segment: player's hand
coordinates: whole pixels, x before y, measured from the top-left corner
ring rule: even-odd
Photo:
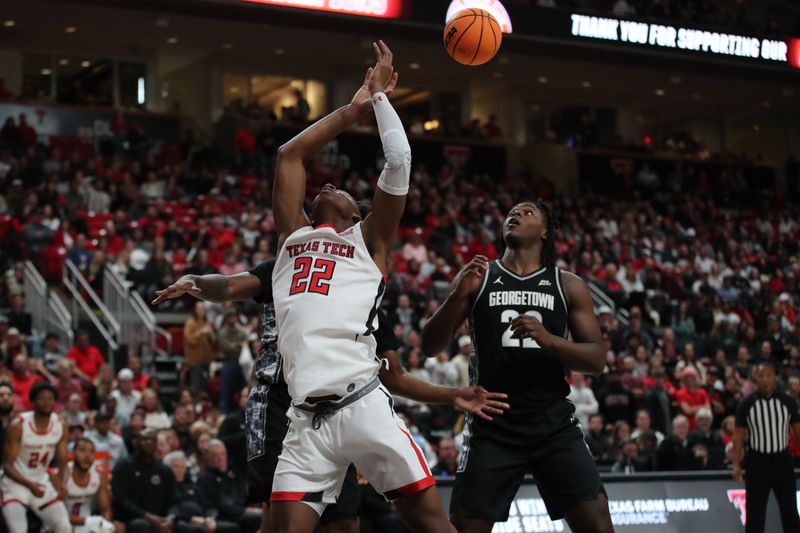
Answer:
[[[66,501],[68,494],[65,486],[64,485],[59,483],[60,484],[53,484],[56,489],[58,496],[59,500]]]
[[[732,476],[735,481],[739,483],[742,483],[743,479],[742,473],[742,469],[740,465],[734,465],[733,467]]]
[[[453,403],[454,407],[458,410],[473,414],[488,421],[494,420],[490,415],[501,415],[504,409],[511,407],[506,403],[498,400],[507,398],[507,394],[490,392],[479,386],[473,386],[459,389]]]
[[[368,84],[373,72],[373,67],[369,67],[367,71],[364,81],[362,85],[351,100],[351,105],[358,107],[363,112],[371,111],[371,96]],[[395,88],[399,77],[398,73],[394,72],[391,79],[385,87],[383,91],[387,96],[391,95]]]
[[[513,337],[518,338],[528,338],[532,339],[542,348],[547,349],[551,344],[554,336],[548,332],[540,321],[535,317],[528,315],[519,315],[511,321],[511,328],[513,333]]]
[[[156,297],[151,303],[152,305],[156,305],[166,300],[178,298],[184,294],[189,294],[196,296],[202,292],[191,278],[184,276],[168,287],[161,290],[155,291]]]
[[[36,483],[32,483],[29,487],[31,492],[34,497],[39,498],[43,497],[45,493],[45,488],[43,485]],[[59,492],[59,498],[61,495]]]
[[[376,57],[376,64],[367,82],[370,95],[379,92],[385,92],[385,88],[389,85],[394,76],[393,61],[393,54],[386,44],[381,39],[377,43],[373,42],[373,47]]]
[[[485,272],[489,267],[487,257],[480,255],[476,255],[468,264],[463,267],[454,280],[452,294],[459,298],[467,298],[472,296],[478,289],[481,280]]]
[[[214,533],[217,529],[217,525],[216,521],[210,518],[209,518],[205,520],[205,528],[208,533]]]

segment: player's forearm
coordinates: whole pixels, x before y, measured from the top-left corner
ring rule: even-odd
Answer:
[[[6,461],[3,466],[4,475],[10,479],[26,487],[31,488],[35,486],[35,484],[25,477],[20,474],[13,465],[13,462]]]
[[[463,322],[469,311],[469,302],[465,299],[460,298],[451,294],[425,325],[421,337],[421,348],[426,357],[434,356],[447,348],[452,340],[456,332]]]
[[[79,515],[71,514],[69,518],[70,522],[71,525],[76,526],[80,526],[85,524],[85,517]]]
[[[577,343],[561,337],[551,336],[547,346],[543,346],[549,355],[558,360],[569,370],[597,376],[601,374],[605,368],[605,351],[602,342],[585,342]]]
[[[311,125],[279,148],[278,153],[279,157],[296,157],[305,162],[315,156],[325,145],[342,132],[357,122],[364,115],[364,109],[349,104],[342,107]]]
[[[457,389],[445,387],[437,386],[412,377],[404,372],[402,369],[392,370],[385,370],[382,368],[380,374],[380,378],[382,382],[389,390],[393,394],[419,402],[435,404],[448,404],[453,403],[457,395]]]
[[[733,453],[732,464],[735,466],[740,466],[743,454],[744,443],[745,437],[744,431],[740,431],[738,427],[734,432],[733,441]]]
[[[217,274],[203,275],[205,276],[187,275],[182,277],[178,282],[185,281],[191,282],[202,291],[199,293],[187,293],[198,299],[215,303],[222,303],[228,301],[230,295],[228,277]]]

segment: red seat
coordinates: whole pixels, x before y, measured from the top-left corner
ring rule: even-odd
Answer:
[[[167,329],[172,337],[172,355],[179,356],[183,356],[183,340],[184,342],[183,333],[183,327],[178,326],[174,326]]]

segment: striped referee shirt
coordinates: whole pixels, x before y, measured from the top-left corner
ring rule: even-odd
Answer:
[[[744,399],[737,410],[735,423],[736,427],[745,428],[749,431],[749,450],[761,453],[778,453],[787,449],[790,426],[800,422],[797,404],[793,399],[781,392],[775,391],[772,396],[767,398],[756,392]]]

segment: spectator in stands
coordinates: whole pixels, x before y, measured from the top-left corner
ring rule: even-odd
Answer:
[[[80,382],[74,378],[74,366],[72,361],[64,359],[58,364],[58,371],[57,378],[54,384],[58,392],[58,396],[62,404],[70,399],[73,394],[79,395],[82,405],[84,402],[84,391]]]
[[[24,337],[29,337],[33,334],[32,329],[32,315],[25,311],[24,295],[21,293],[11,295],[11,308],[7,315],[9,326],[18,330]]]
[[[606,464],[611,464],[615,461],[623,443],[631,437],[631,429],[629,424],[624,420],[619,420],[614,423],[612,431],[608,438],[608,442],[606,448],[606,454],[601,460]]]
[[[86,432],[85,436],[95,444],[96,452],[108,458],[107,462],[108,466],[112,469],[117,465],[119,461],[127,457],[127,450],[123,438],[111,431],[112,416],[103,409],[101,409],[94,415],[94,429]]]
[[[111,195],[107,192],[107,186],[106,181],[98,177],[96,177],[91,180],[91,185],[88,189],[86,195],[87,200],[86,205],[87,210],[91,212],[104,214],[109,213],[112,201]]]
[[[438,385],[448,387],[454,387],[458,382],[458,372],[455,366],[449,359],[449,355],[446,351],[442,351],[434,358],[430,358],[425,361],[425,367],[431,377],[431,382]]]
[[[42,342],[41,352],[45,367],[50,373],[58,373],[58,365],[65,357],[58,347],[58,336],[53,333],[47,333]]]
[[[134,444],[135,440],[144,428],[144,414],[142,410],[136,410],[130,416],[127,425],[122,426],[121,431],[121,436],[122,436],[129,454],[134,453],[135,449]]]
[[[203,451],[208,444],[214,437],[208,425],[202,421],[198,421],[193,424],[191,432],[193,437],[194,444],[193,449],[195,450],[189,457],[188,465],[191,476],[196,480],[206,467],[205,460]]]
[[[0,381],[0,442],[5,443],[6,430],[13,419],[15,412],[15,406],[16,400],[14,390],[11,384],[6,381]],[[4,446],[0,446],[0,464],[2,464],[4,450]]]
[[[184,330],[184,341],[185,363],[188,368],[192,393],[196,394],[208,388],[208,374],[209,366],[214,358],[214,344],[216,340],[216,333],[212,324],[208,321],[206,308],[204,302],[197,301],[194,307],[194,311],[185,323]]]
[[[111,391],[111,395],[117,402],[117,412],[116,410],[117,423],[121,426],[125,426],[129,421],[131,416],[136,408],[142,400],[142,393],[137,390],[134,390],[133,386],[134,372],[129,368],[124,368],[117,373],[117,388]]]
[[[229,307],[224,314],[223,323],[217,334],[218,345],[222,356],[222,388],[220,402],[220,409],[223,414],[227,414],[232,411],[234,405],[233,398],[235,394],[244,385],[245,380],[239,360],[243,345],[247,338],[247,331],[240,325],[238,310],[234,307]]]
[[[140,392],[146,389],[148,385],[149,376],[142,369],[141,359],[137,356],[131,354],[128,358],[127,368],[131,370],[132,374],[132,389]]]
[[[410,240],[406,242],[402,249],[402,257],[404,261],[409,262],[413,260],[420,264],[422,264],[428,261],[428,253],[427,248],[422,241],[423,230],[420,228],[416,228],[412,234]]]
[[[228,414],[224,419],[219,427],[218,438],[224,443],[232,463],[232,468],[236,475],[241,477],[246,476],[247,468],[247,449],[245,437],[245,411],[250,391],[249,387],[246,386],[240,390],[238,396],[237,409]]]
[[[628,438],[619,446],[618,458],[611,468],[611,472],[629,474],[647,470],[638,457],[639,449],[637,441],[633,438]]]
[[[676,391],[674,399],[679,409],[687,418],[690,432],[696,427],[696,413],[702,408],[710,408],[710,402],[708,395],[704,389],[698,387],[698,376],[693,367],[687,366],[682,372],[681,377],[682,387]]]
[[[571,372],[571,378],[570,393],[568,397],[575,405],[575,416],[582,426],[586,427],[590,416],[598,413],[599,405],[591,388],[587,383],[584,374],[577,372]]]
[[[103,356],[98,348],[90,344],[88,332],[82,331],[78,331],[75,336],[75,342],[73,346],[67,353],[66,358],[75,364],[75,373],[84,380],[91,383],[97,375],[101,366],[106,362]]]
[[[458,338],[458,344],[459,352],[450,360],[456,369],[458,377],[456,386],[460,388],[469,386],[469,363],[470,357],[473,347],[471,337],[468,335],[463,335]]]
[[[12,327],[7,330],[3,340],[0,344],[0,357],[6,362],[13,359],[16,355],[21,355],[27,358],[28,356],[28,350],[23,337],[18,329]]]
[[[665,437],[663,433],[657,430],[653,430],[651,427],[651,417],[649,411],[646,409],[638,409],[636,416],[635,427],[631,434],[631,438],[638,439],[644,434],[648,432],[652,432],[656,439],[656,444],[659,446]]]
[[[688,300],[682,300],[678,307],[678,311],[674,316],[672,322],[672,329],[675,335],[675,346],[685,346],[694,338],[696,329],[694,321],[692,317],[689,313],[689,304]]]
[[[160,288],[171,284],[175,278],[174,271],[170,262],[168,261],[162,248],[157,247],[153,252],[139,276],[138,286],[143,295],[148,296]]]
[[[172,429],[177,437],[181,449],[185,452],[192,452],[193,443],[190,430],[191,426],[195,421],[192,406],[179,404],[174,408],[173,417]]]
[[[77,267],[84,274],[92,258],[92,252],[88,246],[86,234],[80,233],[76,237],[74,246],[67,251],[67,260]]]
[[[140,404],[144,411],[145,415],[145,419],[144,424],[146,428],[155,429],[163,429],[171,426],[171,422],[168,415],[164,411],[162,406],[158,399],[157,393],[152,389],[146,389],[142,394],[142,400]]]
[[[22,112],[19,116],[18,137],[21,144],[25,147],[34,145],[37,141],[37,134],[34,128],[28,123],[26,114]]]
[[[115,376],[111,367],[108,363],[104,363],[100,368],[96,377],[93,383],[94,387],[90,390],[89,399],[90,408],[97,409],[101,405],[107,402],[116,386]],[[116,398],[114,398],[115,406],[117,405]]]
[[[659,470],[691,470],[695,469],[696,465],[694,454],[689,439],[689,422],[686,416],[682,415],[677,415],[673,421],[672,426],[672,434],[664,439],[658,449],[657,464]]]
[[[608,440],[609,436],[605,431],[604,424],[604,419],[602,414],[589,415],[587,430],[584,437],[593,457],[597,461],[606,454]]]
[[[19,404],[19,410],[31,410],[31,404],[29,398],[29,393],[31,388],[35,383],[44,380],[43,376],[36,372],[31,370],[34,365],[30,363],[26,356],[17,353],[12,360],[12,371],[11,380],[15,395]]]
[[[112,471],[112,501],[115,518],[125,524],[127,533],[159,533],[171,531],[174,520],[168,514],[175,497],[176,482],[172,470],[161,462],[155,459],[156,439],[155,431],[147,428],[137,437],[135,454],[120,461]]]
[[[52,243],[54,238],[54,231],[44,224],[43,213],[42,208],[36,208],[30,216],[24,227],[25,241],[32,256],[36,256]]]
[[[432,475],[436,477],[450,477],[455,476],[458,464],[458,453],[455,442],[452,438],[442,438],[439,442],[437,454],[438,460],[435,466],[431,470]]]
[[[85,426],[86,424],[87,414],[84,409],[84,399],[81,392],[74,392],[68,396],[61,412],[62,417],[68,426]]]
[[[707,408],[700,408],[696,414],[696,429],[690,433],[689,440],[692,446],[701,445],[706,449],[706,460],[704,461],[709,469],[722,469],[724,460],[724,448],[725,444],[722,439],[719,431],[712,428],[713,416],[712,411]]]
[[[233,470],[229,469],[227,450],[222,441],[214,439],[207,444],[204,450],[204,455],[207,468],[199,475],[198,484],[201,493],[209,502],[213,502],[218,511],[218,519],[237,523],[243,533],[253,533],[259,529],[261,520],[261,508],[246,507],[247,487],[244,478],[236,476]]]
[[[623,420],[630,423],[633,419],[635,404],[635,399],[633,393],[622,385],[620,373],[617,369],[612,367],[605,377],[605,383],[600,387],[598,398],[600,409],[606,420],[611,421]]]

